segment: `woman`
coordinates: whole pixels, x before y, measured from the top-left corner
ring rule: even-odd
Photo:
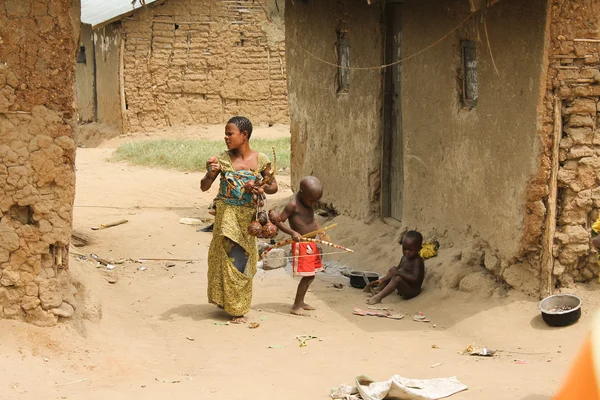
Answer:
[[[256,272],[258,257],[258,252],[256,238],[248,234],[248,227],[255,216],[258,187],[254,186],[252,193],[245,190],[246,183],[269,175],[271,167],[268,157],[251,149],[249,142],[252,132],[252,123],[246,117],[232,117],[225,126],[225,141],[228,150],[217,157],[212,157],[206,162],[207,172],[201,182],[201,191],[207,191],[220,174],[219,193],[216,200],[216,212],[213,236],[209,250],[208,263],[208,298],[210,303],[215,304],[233,316],[232,323],[246,323],[245,315],[250,309],[252,293],[252,280]],[[274,179],[262,187],[264,193],[273,194],[279,189]]]

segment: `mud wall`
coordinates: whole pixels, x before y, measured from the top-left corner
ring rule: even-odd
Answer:
[[[358,218],[368,219],[373,216],[372,207],[378,207],[380,152],[380,140],[383,127],[381,116],[381,91],[382,87],[381,70],[351,71],[348,93],[337,94],[338,69],[334,66],[328,65],[307,54],[302,48],[309,49],[315,56],[336,65],[335,48],[338,38],[337,30],[345,30],[350,44],[350,67],[379,65],[383,57],[380,7],[370,6],[365,2],[323,0],[317,1],[287,3],[286,20],[288,87],[290,104],[292,147],[292,185],[296,185],[303,175],[316,175],[325,185],[323,201],[331,204],[342,213]]]
[[[76,88],[77,106],[78,122],[91,122],[95,120],[94,85],[94,49],[91,26],[88,24],[83,24],[81,28],[80,41],[79,46],[85,48],[86,62],[84,63],[78,62],[76,65]],[[79,49],[76,51],[79,53]]]
[[[288,123],[284,37],[282,20],[284,1],[266,2],[267,11],[259,3],[248,0],[233,1],[221,0],[171,0],[161,5],[147,7],[136,12],[133,16],[122,21],[125,44],[124,63],[126,106],[126,131],[143,131],[180,124],[223,123],[233,115],[246,115],[256,124]],[[268,22],[267,13],[275,22]]]
[[[79,30],[79,2],[70,0],[51,0],[43,2],[30,0],[4,0],[0,14],[0,317],[26,320],[39,325],[53,325],[61,317],[71,317],[75,308],[74,288],[70,283],[68,272],[68,245],[70,241],[75,174],[74,169],[75,150],[70,122],[74,119],[75,61]]]
[[[488,50],[483,26],[479,15],[473,17],[446,40],[403,65],[402,84],[402,107],[405,156],[405,189],[403,224],[423,229],[434,227],[442,231],[477,234],[509,260],[519,252],[527,184],[536,171],[536,157],[539,152],[536,123],[544,40],[546,0],[519,1],[503,0],[488,9],[485,18],[498,73],[494,69]],[[413,54],[442,37],[469,14],[468,2],[455,2],[451,8],[445,0],[428,0],[424,2],[408,1],[404,4],[403,23],[403,51],[405,55]],[[464,107],[461,98],[462,78],[461,40],[471,40],[477,45],[478,103],[472,110]]]
[[[563,0],[551,0],[551,15],[549,53],[550,64],[545,89],[543,124],[540,135],[547,144],[540,160],[540,173],[538,179],[532,183],[532,194],[548,192],[548,184],[550,180],[551,148],[555,122],[559,122],[560,144],[558,178],[558,197],[556,225],[553,248],[554,263],[553,268],[555,286],[567,286],[576,281],[586,281],[598,276],[598,259],[590,244],[591,226],[597,217],[600,204],[600,104],[600,2],[588,0],[575,2]],[[560,103],[559,115],[556,115],[554,105],[557,98]],[[534,190],[541,185],[546,190]]]
[[[95,55],[97,118],[98,122],[121,129],[122,121],[119,68],[120,64],[121,35],[120,22],[116,22],[107,26],[93,30],[93,36]]]

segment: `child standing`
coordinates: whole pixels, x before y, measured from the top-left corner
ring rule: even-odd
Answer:
[[[305,296],[310,285],[315,277],[316,273],[323,270],[320,254],[315,243],[301,243],[302,236],[320,228],[314,217],[314,207],[322,197],[323,187],[320,181],[315,176],[306,176],[300,182],[300,188],[298,193],[286,206],[281,215],[281,222],[276,225],[281,231],[290,235],[294,241],[292,245],[293,265],[293,275],[302,277],[298,286],[295,300],[290,312],[295,315],[307,316],[301,310],[315,310],[315,308],[305,303]],[[289,219],[289,228],[284,222]]]
[[[365,290],[374,290],[373,286],[377,286],[382,290],[366,301],[371,305],[382,302],[380,301],[395,291],[405,299],[410,299],[419,295],[424,278],[424,261],[419,252],[422,247],[423,237],[419,232],[413,231],[408,231],[402,240],[403,256],[400,261],[399,265],[390,269],[385,277],[370,283]]]

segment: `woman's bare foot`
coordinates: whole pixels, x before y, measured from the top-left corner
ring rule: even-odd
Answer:
[[[375,296],[371,297],[372,298],[367,299],[366,303],[370,305],[372,305],[376,304],[381,303],[381,299]]]
[[[309,311],[316,310],[316,308],[308,304],[304,303],[303,303],[301,307],[302,307],[302,309]]]
[[[232,324],[244,324],[248,321],[247,320],[244,316],[241,316],[237,317],[233,317],[231,321]]]
[[[294,315],[301,316],[309,316],[311,315],[303,312],[302,311],[302,306],[298,307],[293,307],[290,309],[290,313]]]

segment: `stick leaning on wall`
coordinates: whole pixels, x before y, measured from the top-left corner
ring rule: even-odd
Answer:
[[[553,294],[553,283],[554,257],[553,252],[554,238],[556,230],[557,198],[558,194],[558,183],[559,155],[560,141],[562,134],[562,101],[557,94],[554,104],[554,123],[553,140],[551,160],[551,170],[545,227],[543,239],[543,250],[540,279],[540,295],[542,298]]]

